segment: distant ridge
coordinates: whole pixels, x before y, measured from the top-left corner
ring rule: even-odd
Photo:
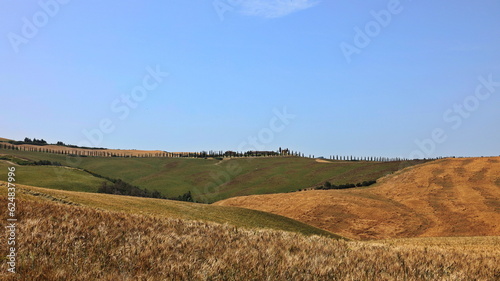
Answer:
[[[313,155],[306,155],[298,151],[292,151],[287,148],[283,149],[280,147],[275,151],[260,151],[256,150],[240,151],[230,151],[214,150],[195,152],[172,152],[160,150],[113,149],[98,147],[85,147],[67,144],[59,141],[55,144],[50,144],[42,139],[32,139],[27,138],[23,141],[17,141],[0,138],[0,149],[6,149],[31,152],[38,152],[76,156],[99,157],[153,157],[176,158],[186,157],[191,158],[238,158],[261,157],[297,157],[317,159],[318,163],[333,163],[330,161],[346,161],[355,162],[359,161],[370,162],[389,162],[419,160],[417,159],[410,159],[398,157],[371,157],[367,156],[361,157],[352,156],[332,155],[329,156],[329,161],[324,156],[316,157]],[[444,157],[437,157],[436,159],[441,159]]]
[[[79,156],[111,157],[171,157],[180,156],[179,154],[157,150],[131,150],[86,148],[79,148],[57,145],[42,145],[24,144],[18,145],[7,143],[0,144],[0,148],[24,151],[39,152]]]

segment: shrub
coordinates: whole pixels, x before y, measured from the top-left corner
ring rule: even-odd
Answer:
[[[376,183],[375,179],[371,181],[365,181],[361,183],[352,184],[352,183],[348,184],[338,185],[333,185],[329,182],[327,180],[324,185],[316,187],[315,189],[318,190],[340,189],[345,189],[352,188],[356,187],[369,186]]]

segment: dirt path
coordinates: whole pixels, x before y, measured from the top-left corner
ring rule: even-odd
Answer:
[[[221,164],[226,161],[233,159],[231,158],[223,158],[223,159],[213,165],[220,166],[220,164]]]
[[[324,163],[333,164],[333,162],[321,159],[316,159],[316,162],[320,163]]]
[[[19,165],[17,164],[7,160],[0,160],[1,161],[10,165],[17,166]]]

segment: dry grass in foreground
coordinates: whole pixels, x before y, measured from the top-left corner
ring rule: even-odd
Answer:
[[[484,250],[467,252],[453,247],[440,247],[439,243],[426,247],[384,242],[349,242],[314,236],[306,236],[280,231],[239,229],[233,226],[144,215],[137,215],[99,210],[87,207],[72,206],[59,203],[28,200],[19,200],[18,261],[18,273],[14,275],[7,274],[5,261],[0,266],[0,280],[7,280],[494,280],[500,278],[500,252],[498,248],[499,238],[493,238],[492,242],[477,244]]]

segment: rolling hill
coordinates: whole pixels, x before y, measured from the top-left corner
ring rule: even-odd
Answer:
[[[227,199],[214,204],[221,206],[235,206],[264,211],[286,216],[353,239],[372,239],[441,236],[471,236],[500,235],[500,157],[478,158],[443,159],[407,168],[385,177],[377,184],[369,187],[344,190],[321,190],[282,194],[244,196]]]
[[[494,280],[500,276],[499,236],[479,237],[461,237],[457,236],[500,235],[500,158],[446,159],[429,162],[348,162],[289,157],[275,158],[223,159],[75,157],[48,153],[0,150],[0,170],[16,165],[18,229],[17,275],[6,275],[7,262],[0,263],[0,279],[13,280],[208,280]],[[201,186],[215,182],[210,199],[226,198],[243,194],[263,194],[229,198],[210,205],[158,199],[92,193],[96,185],[103,181],[82,169],[113,178],[120,178],[142,187],[161,187],[163,192],[181,192],[198,187],[198,196],[204,196]],[[318,185],[328,180],[335,184],[354,183],[378,178],[378,184],[369,187],[340,190],[315,190],[287,193],[265,194],[275,192],[286,192]],[[18,165],[12,162],[47,160],[69,166],[34,166]],[[8,254],[5,246],[0,252],[4,257]],[[5,194],[0,194],[0,201],[7,202]],[[45,185],[48,189],[24,184]],[[350,241],[344,237],[369,241]],[[0,186],[5,190],[5,182],[0,181]],[[4,172],[0,180],[7,179]],[[6,220],[6,211],[1,218]]]
[[[16,274],[7,272],[7,262],[0,263],[0,279],[5,280],[194,280],[496,280],[499,272],[500,252],[498,247],[499,237],[480,237],[445,239],[410,239],[367,242],[338,240],[314,235],[310,236],[284,231],[251,227],[240,228],[230,224],[221,225],[215,223],[174,218],[158,214],[111,211],[96,207],[70,205],[70,201],[78,198],[77,194],[88,196],[77,200],[93,200],[90,193],[62,191],[56,195],[66,194],[66,199],[58,199],[38,192],[59,192],[52,190],[21,187],[28,193],[20,194],[17,206],[20,221],[17,231]],[[136,208],[129,201],[117,202],[117,208]],[[120,199],[105,194],[99,204]],[[2,247],[0,254],[5,257],[9,254],[7,247]],[[204,205],[208,209],[235,209]],[[0,201],[4,202],[7,198],[2,195]],[[5,221],[6,211],[0,217]]]
[[[212,205],[168,200],[115,195],[50,189],[23,185],[18,185],[20,198],[25,199],[45,202],[50,201],[60,202],[71,205],[79,205],[104,210],[119,212],[124,212],[130,214],[145,214],[166,217],[174,219],[179,219],[198,220],[230,225],[247,228],[256,228],[282,230],[300,233],[310,235],[319,235],[334,238],[342,238],[339,236],[331,233],[314,227],[285,217],[264,212],[235,207],[213,206]],[[6,184],[0,181],[0,186],[4,187]]]
[[[96,192],[99,186],[104,182],[110,183],[108,180],[95,177],[86,172],[76,168],[57,166],[26,166],[14,165],[20,171],[16,180],[26,185],[35,185],[41,187],[73,191]],[[0,160],[0,171],[7,171],[8,167],[13,166],[12,162]],[[0,173],[0,180],[7,181],[7,173]]]
[[[167,197],[174,197],[191,191],[196,200],[209,203],[236,196],[255,194],[265,194],[289,192],[320,185],[329,180],[333,184],[343,184],[374,180],[398,170],[406,165],[413,165],[424,161],[392,162],[337,161],[325,161],[319,162],[314,159],[295,157],[223,158],[223,160],[215,159],[150,157],[146,158],[130,157],[76,157],[58,154],[0,149],[0,154],[13,156],[34,161],[43,160],[55,161],[67,166],[84,169],[111,178],[118,178],[136,186],[153,190],[157,190]],[[70,172],[70,170],[59,170],[58,179],[65,179],[65,171]],[[20,169],[29,171],[32,167],[24,166]],[[96,188],[87,190],[92,192]]]

